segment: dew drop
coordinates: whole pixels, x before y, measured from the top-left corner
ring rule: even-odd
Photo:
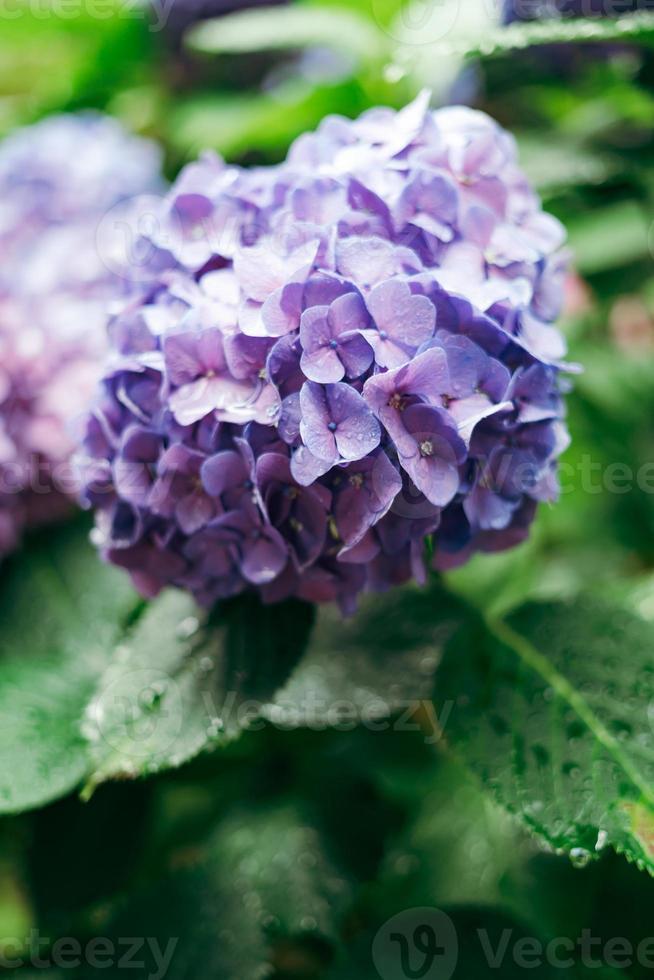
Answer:
[[[186,640],[193,636],[198,630],[200,626],[200,623],[197,617],[189,616],[182,620],[178,625],[176,631],[177,638],[181,640]]]
[[[586,848],[573,848],[570,852],[570,859],[574,868],[579,869],[585,868],[591,860],[592,855]]]
[[[215,717],[211,719],[206,731],[207,737],[211,739],[216,738],[220,733],[224,731],[224,723],[222,719],[218,717]]]

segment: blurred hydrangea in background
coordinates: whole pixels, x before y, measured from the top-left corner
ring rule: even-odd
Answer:
[[[169,193],[150,238],[153,279],[151,294],[113,318],[110,328],[114,352],[87,424],[82,459],[87,501],[99,507],[97,538],[107,558],[129,570],[142,592],[152,595],[169,582],[189,589],[205,604],[254,586],[268,602],[294,595],[313,601],[336,600],[349,611],[362,589],[381,590],[414,577],[424,580],[425,539],[435,534],[435,564],[442,568],[462,563],[476,550],[502,550],[524,539],[538,502],[557,495],[556,458],[567,444],[559,382],[566,348],[554,322],[560,310],[566,264],[561,225],[545,213],[517,164],[514,140],[485,115],[468,109],[429,110],[427,93],[401,111],[373,109],[354,122],[333,116],[294,143],[284,164],[245,171],[208,155],[185,169]]]
[[[127,134],[116,120],[91,113],[55,116],[14,133],[0,146],[0,556],[15,546],[25,525],[51,520],[67,508],[67,497],[74,492],[68,462],[73,446],[71,426],[82,411],[96,381],[106,345],[107,302],[119,295],[125,284],[105,263],[96,239],[101,219],[119,202],[161,187],[161,151],[153,144]]]

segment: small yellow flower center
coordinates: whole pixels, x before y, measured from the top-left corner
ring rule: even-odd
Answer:
[[[340,541],[340,537],[336,523],[334,518],[331,514],[328,519],[328,525],[329,531],[332,537],[336,541]]]

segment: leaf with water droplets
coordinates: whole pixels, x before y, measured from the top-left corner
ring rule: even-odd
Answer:
[[[471,615],[449,645],[437,678],[437,700],[452,699],[456,704],[449,717],[445,734],[453,749],[479,776],[496,798],[553,848],[567,851],[576,867],[584,866],[608,844],[654,874],[654,857],[651,846],[651,826],[654,819],[654,737],[649,709],[654,700],[654,627],[621,607],[585,597],[569,603],[530,604],[517,611],[507,623]]]
[[[0,616],[3,626],[0,642],[0,813],[14,813],[40,806],[73,790],[83,778],[88,765],[85,742],[79,731],[80,720],[98,677],[107,665],[125,620],[139,603],[124,574],[101,563],[88,541],[88,530],[85,522],[73,527],[49,532],[47,540],[35,542],[5,566],[0,584]]]
[[[394,715],[403,715],[405,724],[420,724],[436,740],[438,721],[431,710],[430,698],[440,649],[462,614],[456,599],[435,585],[427,591],[411,587],[365,601],[358,615],[345,621],[334,607],[316,608],[297,599],[265,607],[255,595],[244,595],[219,605],[210,616],[201,614],[187,595],[172,590],[153,602],[119,649],[101,681],[86,713],[83,729],[89,743],[93,762],[87,792],[103,780],[143,775],[183,764],[201,752],[216,749],[263,719],[283,728],[350,729],[360,724],[378,725]]]
[[[356,615],[345,621],[334,607],[324,606],[318,612],[316,627],[305,655],[287,683],[264,710],[265,717],[286,728],[305,727],[321,730],[327,727],[346,730],[357,725],[373,726],[394,715],[404,714],[406,723],[409,714],[424,712],[423,726],[435,737],[437,721],[430,710],[434,676],[443,645],[460,621],[463,605],[435,582],[428,590],[410,586],[395,590],[383,596],[372,596],[363,600]]]
[[[652,45],[654,41],[654,16],[650,10],[625,14],[616,18],[546,18],[487,29],[483,37],[473,34],[468,36],[441,31],[439,35],[435,35],[428,47],[433,57],[446,57],[458,54],[463,57],[494,57],[539,46],[557,44],[577,44],[622,41],[634,41],[644,45]]]
[[[245,595],[221,604],[210,616],[200,611],[187,593],[170,590],[153,602],[116,652],[115,657],[102,676],[87,708],[82,729],[89,745],[91,767],[86,793],[107,779],[141,776],[181,765],[203,751],[231,741],[261,715],[262,708],[287,679],[304,649],[313,622],[314,608],[298,600],[264,607],[255,596]]]

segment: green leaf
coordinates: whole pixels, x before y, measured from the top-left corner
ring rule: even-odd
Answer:
[[[445,757],[434,762],[430,774],[422,773],[421,797],[415,802],[410,820],[387,855],[380,879],[397,907],[414,907],[430,905],[499,904],[503,898],[501,887],[504,878],[522,864],[534,846],[524,833],[517,833],[515,825],[506,812],[484,793],[477,780],[454,759]]]
[[[140,958],[145,960],[145,976],[153,974],[156,963],[153,950],[171,953],[166,976],[170,980],[185,980],[189,977],[207,976],[230,980],[259,980],[273,973],[273,963],[282,967],[290,951],[296,966],[317,956],[314,943],[336,944],[342,910],[350,895],[348,883],[328,859],[322,837],[291,803],[253,811],[240,810],[228,816],[190,858],[191,866],[165,875],[151,887],[131,897],[101,933],[110,937],[149,936]],[[117,964],[102,974],[106,977],[123,975]],[[83,974],[85,980],[92,971],[85,967]]]
[[[447,102],[449,91],[464,63],[482,57],[498,57],[539,45],[627,40],[654,46],[654,14],[638,13],[623,16],[618,19],[554,19],[514,24],[504,27],[497,27],[497,7],[482,0],[469,0],[464,4],[451,0],[437,0],[427,6],[419,0],[406,6],[389,32],[398,43],[394,55],[394,62],[420,85],[432,86],[437,99]]]
[[[619,268],[650,255],[649,227],[644,210],[633,199],[590,211],[568,225],[568,241],[574,255],[575,265],[583,275],[594,275],[613,268]]]
[[[78,726],[98,678],[107,665],[118,634],[138,601],[124,574],[102,564],[87,539],[88,532],[85,525],[50,532],[5,566],[0,584],[0,617],[3,627],[0,637],[0,813],[13,813],[39,806],[71,791],[80,783],[87,769],[86,746]]]
[[[0,38],[0,134],[5,135],[13,126],[29,123],[49,112],[92,106],[104,107],[110,97],[147,72],[151,51],[155,47],[152,33],[149,28],[146,8],[127,10],[121,0],[101,0],[102,12],[93,6],[77,5],[62,16],[53,16],[26,0],[17,0],[4,18]]]
[[[267,50],[302,48],[313,46],[331,46],[354,55],[362,62],[384,57],[388,49],[387,39],[371,20],[343,6],[326,8],[318,5],[299,4],[286,6],[244,11],[207,21],[189,31],[186,37],[189,46],[199,51],[216,54],[250,53]]]
[[[107,937],[117,952],[110,964],[101,970],[88,964],[71,975],[79,980],[86,980],[95,975],[109,980],[125,976],[120,963],[131,948],[137,952],[133,959],[143,977],[164,975],[169,980],[187,980],[192,977],[213,977],[230,980],[263,980],[270,975],[266,943],[255,917],[239,904],[230,882],[222,879],[216,866],[206,865],[181,869],[161,878],[152,888],[131,892],[123,908],[108,925],[103,926],[102,935]],[[143,940],[130,940],[126,937],[143,937]]]
[[[305,821],[293,804],[283,804],[253,812],[240,810],[221,824],[211,842],[210,851],[220,862],[222,876],[245,894],[255,895],[257,910],[271,939],[300,937],[308,933],[333,942],[338,935],[340,919],[350,892],[347,880],[333,867],[324,850],[324,845],[317,830]]]
[[[583,597],[572,603],[530,604],[515,613],[508,622],[470,617],[449,645],[437,678],[438,700],[450,699],[455,702],[445,733],[453,749],[500,802],[553,848],[566,850],[577,864],[584,864],[608,845],[654,873],[651,829],[654,812],[654,756],[651,708],[654,698],[654,631],[651,625],[620,608]]]
[[[430,698],[439,654],[459,620],[462,606],[454,597],[437,586],[427,590],[411,586],[393,591],[382,597],[368,597],[354,617],[345,621],[333,607],[325,607],[319,611],[317,626],[313,638],[301,663],[264,713],[271,720],[286,727],[302,726],[320,728],[342,724],[346,727],[386,718],[401,710],[416,710],[431,703]],[[430,715],[426,724],[431,725],[436,722]]]
[[[111,778],[134,777],[181,765],[203,751],[237,737],[261,712],[262,706],[284,682],[302,654],[313,623],[313,606],[293,600],[274,606],[262,606],[255,596],[243,596],[222,604],[212,616],[202,614],[189,594],[171,590],[155,600],[117,650],[87,709],[83,729],[89,744],[92,763],[86,795],[99,783]]]
[[[496,56],[535,46],[562,43],[580,43],[628,40],[650,45],[654,44],[654,13],[638,12],[617,18],[587,19],[582,18],[566,19],[550,19],[525,23],[516,23],[488,32],[482,43],[465,53],[469,56]],[[445,40],[441,46],[447,51],[451,44]]]
[[[305,727],[321,730],[329,727],[348,728],[385,719],[402,709],[411,712],[430,703],[438,652],[450,634],[455,620],[456,601],[437,589],[427,591],[409,588],[383,598],[367,599],[357,615],[346,621],[333,607],[320,608],[313,632],[314,608],[298,600],[264,607],[255,596],[242,596],[221,605],[213,616],[203,617],[189,596],[173,590],[153,602],[117,651],[100,682],[85,716],[84,731],[89,743],[92,762],[86,793],[107,779],[139,776],[179,766],[204,751],[224,745],[263,718],[285,729]],[[428,710],[424,722],[433,736],[437,722]]]

